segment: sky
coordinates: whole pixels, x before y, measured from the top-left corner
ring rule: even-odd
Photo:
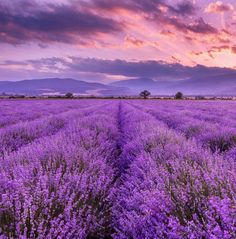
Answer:
[[[176,80],[191,77],[190,73],[197,70],[197,74],[207,70],[214,72],[216,68],[219,71],[226,69],[236,70],[236,0],[230,0],[215,1],[209,0],[78,0],[0,0],[0,81],[8,80],[13,81],[28,79],[50,77],[66,77],[95,82],[109,83],[115,81],[140,77],[150,77],[155,80],[171,79]]]

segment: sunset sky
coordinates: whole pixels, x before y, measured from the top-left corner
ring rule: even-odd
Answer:
[[[236,69],[236,0],[219,1],[203,0],[114,0],[25,0],[0,0],[0,80],[17,80],[48,77],[71,77],[78,79],[108,83],[113,81],[142,76],[150,76],[154,79],[163,79],[189,77],[189,69],[201,69],[206,67],[229,68]]]

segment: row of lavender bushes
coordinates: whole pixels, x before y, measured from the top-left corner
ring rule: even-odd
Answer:
[[[96,104],[97,106],[97,102],[90,100],[77,101],[71,100],[60,100],[60,103],[56,100],[23,100],[17,101],[5,100],[1,100],[0,109],[0,128],[4,127],[21,122],[28,122],[43,117],[47,117],[51,115],[56,115],[71,110],[77,110]]]
[[[75,109],[66,110],[66,109],[62,112],[56,114],[52,114],[48,113],[50,115],[40,117],[34,120],[22,121],[20,121],[16,124],[11,124],[0,129],[0,156],[4,157],[3,156],[10,153],[10,152],[15,151],[21,147],[30,143],[42,137],[52,135],[56,133],[60,130],[67,126],[68,127],[70,126],[70,122],[75,118],[83,116],[90,113],[95,110],[96,110],[99,105],[97,103],[95,107],[88,104],[79,110],[78,111],[75,104]]]
[[[173,239],[188,238],[207,238],[211,239],[220,238],[236,238],[236,223],[235,219],[236,213],[236,181],[235,168],[233,163],[224,161],[222,157],[218,155],[213,155],[207,150],[201,148],[194,142],[190,140],[186,142],[186,138],[168,129],[165,125],[158,121],[153,116],[126,104],[123,108],[123,131],[128,132],[127,137],[127,141],[123,143],[123,152],[121,156],[121,165],[127,168],[122,175],[113,193],[113,210],[114,226],[116,230],[114,237],[118,239],[125,238],[169,238]]]
[[[110,214],[111,202],[107,199],[114,179],[112,163],[116,154],[116,139],[118,136],[117,120],[116,116],[118,107],[104,105],[102,106],[95,106],[85,110],[79,115],[71,114],[71,120],[68,126],[53,135],[42,137],[35,142],[27,145],[8,155],[1,161],[0,178],[0,232],[3,238],[103,238],[111,231],[109,230],[111,218]]]
[[[218,105],[214,105],[213,102],[204,102],[203,105],[193,102],[188,105],[178,105],[177,103],[169,102],[165,102],[164,107],[163,105],[159,106],[153,101],[147,107],[141,102],[138,104],[132,104],[136,107],[149,113],[159,120],[165,123],[168,127],[173,129],[179,133],[184,134],[186,138],[194,139],[201,145],[206,148],[208,148],[213,152],[225,154],[229,153],[232,156],[231,148],[235,152],[236,142],[236,120],[235,113],[232,109],[234,102],[226,103],[222,102]],[[236,159],[236,155],[234,158]]]

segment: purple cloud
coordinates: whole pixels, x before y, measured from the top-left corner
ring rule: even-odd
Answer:
[[[113,35],[126,31],[126,24],[115,10],[120,9],[124,9],[133,13],[139,12],[144,19],[163,26],[173,26],[177,30],[183,32],[189,32],[205,34],[217,33],[216,29],[200,19],[188,24],[184,23],[187,20],[182,17],[194,16],[196,11],[195,5],[188,1],[183,1],[175,5],[171,5],[165,0],[158,0],[148,1],[142,0],[138,1],[132,0],[108,1],[104,0],[76,1],[70,0],[67,4],[49,3],[40,4],[34,0],[22,0],[0,3],[0,42],[4,42],[12,44],[17,44],[35,41],[41,43],[60,42],[72,44],[89,45],[88,42],[93,39],[99,39],[100,33]],[[105,16],[104,11],[108,11]]]
[[[53,70],[59,70],[62,75],[63,73],[65,77],[68,73],[82,73],[100,74],[129,77],[133,78],[144,77],[156,79],[163,79],[163,78],[172,80],[185,79],[196,76],[201,77],[201,76],[208,77],[215,75],[231,74],[235,74],[236,70],[228,68],[212,67],[207,67],[202,65],[198,65],[193,67],[187,66],[177,63],[170,64],[166,62],[160,61],[140,61],[136,62],[121,60],[103,60],[95,58],[89,58],[71,57],[66,60],[62,58],[55,57],[51,58],[46,58],[37,60],[19,61],[7,61],[3,62],[0,66],[8,66],[15,65],[22,66],[31,65],[36,71],[42,68],[47,67]]]
[[[184,1],[179,3],[178,2],[177,6],[171,7],[173,6],[169,6],[169,9],[174,13],[181,15],[195,15],[196,11],[197,10],[195,5],[192,2],[188,1]]]
[[[27,1],[25,0],[23,5],[21,5],[21,1],[15,2],[16,6],[14,10],[10,4],[4,4],[0,3],[0,41],[7,42],[15,44],[27,41],[57,42],[72,43],[77,43],[80,38],[80,35],[87,37],[95,35],[98,33],[112,33],[122,31],[122,24],[111,19],[91,12],[87,9],[80,8],[73,5],[62,5],[50,4],[43,6],[39,5],[34,1]],[[25,3],[29,3],[29,7],[24,9]]]

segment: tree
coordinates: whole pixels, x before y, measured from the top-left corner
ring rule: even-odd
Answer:
[[[73,93],[69,92],[65,94],[65,97],[68,98],[73,98]]]
[[[181,92],[177,92],[175,95],[175,99],[183,99],[183,93]]]
[[[142,98],[146,99],[152,94],[147,90],[145,90],[141,92],[140,95]]]

